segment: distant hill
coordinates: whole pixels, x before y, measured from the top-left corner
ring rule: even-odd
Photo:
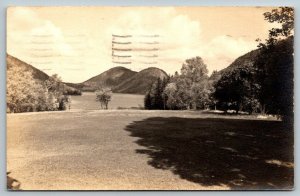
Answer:
[[[110,69],[94,77],[93,77],[86,81],[82,83],[81,84],[82,90],[85,91],[94,91],[100,86],[104,86],[108,87],[113,88],[124,81],[125,80],[131,77],[137,73],[137,72],[131,70],[124,67],[122,67],[118,66]]]
[[[42,71],[29,64],[28,64],[21,60],[8,54],[7,54],[6,58],[7,64],[7,69],[9,69],[14,66],[22,67],[26,70],[31,72],[33,76],[34,79],[38,81],[43,82],[51,77]],[[64,90],[69,94],[73,94],[78,93],[77,88],[71,87],[66,84],[63,85],[65,85]]]
[[[254,50],[253,50],[239,57],[227,67],[211,75],[210,80],[216,81],[220,79],[223,74],[228,73],[233,70],[239,68],[253,66],[253,65],[257,58],[260,52],[260,50],[258,49]]]
[[[141,94],[145,94],[149,88],[150,85],[159,78],[163,79],[167,77],[167,73],[162,70],[158,68],[152,67],[150,67],[139,72],[134,75],[121,83],[114,88],[113,87],[113,92],[124,93]]]
[[[65,89],[72,91],[77,89],[85,91],[95,91],[100,86],[106,86],[112,88],[113,92],[120,93],[140,94],[144,94],[148,89],[151,83],[152,83],[158,78],[163,78],[168,76],[162,69],[151,67],[138,72],[133,71],[124,67],[119,66],[110,69],[84,82],[80,83],[63,83],[66,85]],[[21,66],[25,68],[25,70],[32,71],[34,79],[36,79],[42,82],[48,79],[50,76],[38,69],[33,66],[22,61],[8,54],[7,55],[7,69],[13,66]]]
[[[253,66],[256,60],[257,60],[260,53],[260,49],[255,49],[239,57],[234,61],[227,67],[211,75],[210,78],[211,81],[218,81],[221,77],[223,74],[228,73],[235,69],[240,68],[249,67]],[[274,47],[282,47],[280,46],[290,42],[293,42],[293,37],[289,37],[289,38],[279,41],[277,45]]]
[[[8,54],[7,54],[6,58],[7,64],[7,69],[9,69],[13,66],[15,66],[24,67],[26,71],[27,70],[32,72],[34,79],[41,80],[39,81],[44,81],[48,79],[50,77],[47,74],[40,70],[36,68],[31,65],[24,62]]]
[[[167,77],[167,74],[162,70],[158,68],[151,67],[138,72],[133,71],[124,67],[119,66],[110,69],[84,82],[75,84],[71,83],[65,83],[68,85],[80,89],[84,91],[96,91],[99,86],[103,86],[110,87],[114,93],[118,93],[141,94],[145,94],[151,83],[155,81],[157,78],[161,78]]]

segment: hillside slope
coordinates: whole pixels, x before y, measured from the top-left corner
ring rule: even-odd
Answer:
[[[36,68],[31,65],[24,62],[15,57],[11,56],[12,55],[7,54],[6,59],[7,65],[7,69],[9,69],[13,66],[25,67],[25,70],[32,72],[34,79],[41,80],[39,81],[44,81],[48,79],[50,77],[47,74],[40,70]]]
[[[227,67],[211,75],[210,78],[211,81],[218,81],[221,77],[223,74],[228,73],[235,69],[249,67],[253,66],[254,64],[258,59],[261,52],[261,50],[259,49],[255,49],[239,57],[235,60]],[[293,45],[293,40],[294,40],[293,36],[291,36],[287,38],[279,41],[275,46],[275,48],[279,49],[279,48],[288,46]]]
[[[162,70],[158,68],[152,67],[145,69],[137,73],[133,76],[124,81],[113,89],[113,92],[122,93],[141,94],[145,94],[149,88],[150,85],[159,78],[163,79],[167,77],[167,73]]]
[[[40,82],[43,82],[51,77],[44,72],[40,70],[29,64],[28,64],[21,60],[8,54],[7,53],[6,59],[7,65],[7,69],[9,69],[14,66],[22,67],[27,71],[31,72],[33,76],[34,79]],[[80,94],[76,87],[71,87],[68,85],[64,83],[64,93],[71,94]]]
[[[260,50],[258,49],[254,50],[253,50],[239,57],[234,61],[227,67],[219,71],[212,75],[211,74],[210,80],[216,81],[220,79],[222,75],[231,71],[238,68],[253,66],[254,63],[256,59],[257,59],[260,52]]]
[[[100,86],[106,86],[112,88],[113,88],[121,83],[125,80],[131,77],[137,73],[137,72],[131,70],[124,67],[119,66],[110,69],[96,76],[91,78],[83,83],[77,84],[79,86],[85,91],[94,91]]]

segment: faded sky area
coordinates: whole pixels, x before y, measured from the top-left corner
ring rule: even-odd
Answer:
[[[256,48],[257,44],[254,39],[258,38],[265,39],[271,26],[263,17],[263,13],[274,9],[270,7],[10,7],[7,11],[7,53],[12,55],[42,70],[50,75],[58,73],[65,82],[82,82],[115,66],[124,66],[135,71],[139,71],[150,66],[157,66],[170,74],[179,71],[185,59],[197,56],[202,57],[207,65],[210,73],[214,70],[219,70],[225,68],[236,58]],[[112,41],[125,43],[129,42],[135,43],[133,47],[137,51],[121,52],[116,55],[133,55],[129,57],[130,64],[115,64],[112,58]],[[158,43],[152,46],[156,51],[142,51],[141,43]],[[112,35],[130,35],[131,37],[114,40]],[[153,58],[154,64],[143,63],[143,58]],[[127,45],[118,45],[119,49],[126,49]],[[157,35],[155,39],[148,36]]]

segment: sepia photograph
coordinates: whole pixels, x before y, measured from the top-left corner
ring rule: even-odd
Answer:
[[[213,6],[209,7],[189,6],[162,7],[156,6],[141,7],[131,6],[49,6],[39,7],[7,6],[6,50],[6,167],[7,189],[15,191],[42,190],[226,190],[294,190],[294,7],[241,6],[227,7]]]

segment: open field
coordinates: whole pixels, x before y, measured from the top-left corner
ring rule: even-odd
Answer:
[[[284,126],[283,122],[259,120],[252,116],[226,116],[189,111],[152,111],[138,110],[72,111],[12,114],[7,114],[7,170],[12,172],[10,175],[21,182],[21,189],[28,190],[38,189],[61,190],[83,190],[90,189],[97,190],[152,189],[182,190],[195,189],[260,189],[264,188],[279,189],[293,188],[293,132]]]
[[[127,94],[113,93],[112,95],[112,99],[109,103],[108,107],[109,109],[128,108],[126,109],[135,108],[143,108],[144,104],[144,95]],[[94,92],[83,92],[82,96],[72,96],[71,99],[72,100],[71,105],[71,109],[80,110],[94,110],[101,109],[100,104],[99,102],[96,102],[96,96]]]

